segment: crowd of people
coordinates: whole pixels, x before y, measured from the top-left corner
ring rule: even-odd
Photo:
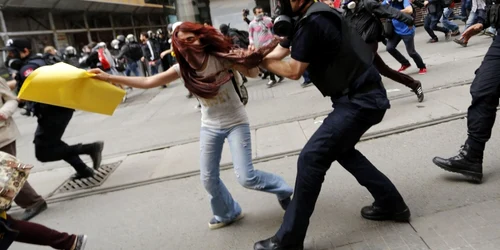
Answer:
[[[124,88],[165,88],[174,81],[180,78],[189,92],[188,97],[197,97],[201,113],[200,144],[200,173],[202,183],[210,197],[212,216],[208,221],[208,228],[215,229],[227,226],[244,217],[243,210],[220,179],[220,162],[224,141],[228,139],[237,180],[243,187],[273,194],[285,212],[283,223],[275,235],[254,245],[255,250],[302,249],[308,226],[326,173],[333,162],[337,161],[357,179],[373,195],[374,203],[361,209],[361,216],[370,220],[408,221],[412,213],[394,184],[354,147],[368,129],[382,120],[390,105],[380,74],[411,88],[421,103],[424,99],[422,83],[403,73],[411,64],[396,48],[401,39],[421,74],[426,74],[427,68],[415,47],[415,1],[346,0],[340,7],[337,1],[324,0],[318,3],[312,0],[279,0],[273,17],[267,16],[261,7],[255,7],[253,20],[248,19],[249,11],[243,10],[243,18],[248,24],[248,32],[234,29],[223,23],[217,31],[208,20],[203,23],[179,22],[168,26],[166,36],[162,31],[141,33],[139,43],[132,34],[118,36],[107,46],[105,42],[91,43],[83,48],[80,56],[74,47],[66,47],[62,56],[52,47],[46,47],[43,54],[35,54],[28,38],[17,38],[9,41],[4,49],[8,54],[6,65],[17,72],[13,85],[0,80],[1,107],[0,118],[9,128],[0,132],[0,150],[15,155],[15,141],[19,133],[11,116],[20,103],[11,91],[19,89],[30,74],[39,67],[63,61],[76,67],[87,69],[99,79]],[[301,151],[297,165],[297,176],[294,189],[278,175],[254,169],[252,162],[250,123],[245,108],[244,85],[246,77],[255,78],[259,76],[264,79],[271,78],[266,86],[271,87],[286,78],[297,80],[304,77],[303,87],[315,85],[322,95],[330,97],[334,108]],[[487,54],[471,87],[473,101],[469,110],[468,139],[458,155],[447,159],[436,157],[433,162],[443,169],[465,175],[480,183],[482,177],[482,153],[490,136],[498,104],[498,72],[500,41],[495,40]],[[38,123],[34,141],[36,158],[42,162],[64,160],[76,170],[73,179],[91,178],[100,166],[104,143],[99,141],[87,144],[67,145],[61,138],[75,110],[38,103],[27,103],[27,115],[36,115]],[[23,218],[16,219],[0,210],[0,231],[14,233],[17,241],[67,250],[82,250],[85,246],[87,236],[62,233],[27,220],[47,209],[47,202],[26,182],[14,201],[25,210]],[[430,37],[429,43],[439,42],[434,30],[443,32],[446,39],[462,34],[456,42],[465,46],[472,36],[497,25],[499,8],[495,5],[473,0],[469,9],[464,3],[466,13],[457,18],[470,24],[461,34],[449,20],[452,3],[444,1],[422,1],[428,12],[424,26]],[[386,44],[388,52],[402,64],[398,71],[387,66],[377,52],[379,42]],[[88,166],[79,158],[82,154],[91,156],[92,166]],[[282,60],[290,54],[291,60]]]

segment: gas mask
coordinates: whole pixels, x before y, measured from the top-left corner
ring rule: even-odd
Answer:
[[[347,0],[345,1],[344,1],[343,5],[344,9],[354,10],[356,7],[356,2],[355,2],[352,0]]]
[[[11,56],[7,56],[7,58],[4,65],[9,68],[16,71],[19,71],[24,64],[22,59],[21,58],[20,53],[16,50],[15,50],[11,52],[15,55]]]
[[[277,36],[292,38],[295,32],[295,25],[298,19],[300,14],[303,10],[312,0],[305,0],[303,4],[299,8],[297,11],[293,12],[290,2],[291,0],[277,0],[276,6],[279,6],[279,11],[277,7],[277,12],[278,18],[277,16],[274,22],[274,31]],[[294,1],[300,1],[298,0],[292,0]]]

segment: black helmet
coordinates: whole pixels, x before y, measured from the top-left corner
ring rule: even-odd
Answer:
[[[220,30],[222,34],[227,35],[230,27],[228,24],[221,24],[219,28],[219,30]]]
[[[117,40],[121,43],[124,43],[125,41],[125,36],[123,35],[118,35],[116,39]]]
[[[156,33],[158,36],[163,34],[163,33],[162,29],[158,29],[156,32]]]

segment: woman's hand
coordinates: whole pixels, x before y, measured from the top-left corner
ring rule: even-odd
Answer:
[[[109,82],[110,74],[103,72],[101,69],[95,68],[93,69],[88,70],[89,73],[92,73],[96,75],[94,76],[93,77],[93,78],[104,81]]]

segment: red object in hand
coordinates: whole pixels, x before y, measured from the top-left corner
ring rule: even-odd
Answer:
[[[107,59],[104,53],[104,48],[100,48],[98,51],[98,58],[100,62],[103,69],[106,70],[110,69],[111,68],[110,64]]]

